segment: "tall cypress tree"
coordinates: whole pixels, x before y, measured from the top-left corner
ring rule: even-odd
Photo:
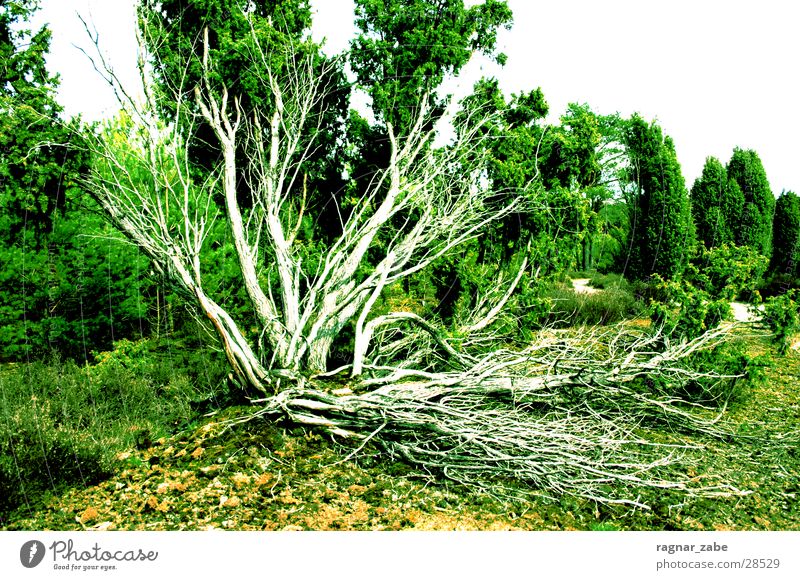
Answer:
[[[774,273],[792,276],[800,276],[800,199],[794,192],[786,191],[781,194],[776,203],[773,224],[773,251],[770,268]]]
[[[740,219],[744,203],[742,191],[736,181],[728,178],[727,171],[720,161],[713,157],[707,157],[702,174],[695,182],[691,190],[691,208],[698,239],[708,248],[735,243],[735,229]]]
[[[688,194],[671,138],[665,137],[657,124],[644,121],[640,116],[634,115],[629,121],[623,135],[630,162],[628,181],[634,185],[633,191],[629,198],[630,233],[628,269],[633,277],[643,279],[655,273],[667,278],[671,278],[681,274],[688,260],[689,249],[693,242],[693,232]]]
[[[772,225],[775,208],[775,200],[769,184],[761,161],[755,151],[736,148],[727,167],[727,173],[729,178],[737,182],[742,192],[743,200],[742,211],[734,229],[734,236],[736,244],[742,246],[750,246],[762,255],[769,257],[771,253]]]

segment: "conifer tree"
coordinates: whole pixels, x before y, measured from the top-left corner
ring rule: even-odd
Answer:
[[[71,133],[58,118],[61,110],[54,97],[58,79],[47,71],[44,56],[49,50],[51,34],[46,27],[34,32],[25,27],[37,7],[37,1],[0,0],[0,206],[1,211],[0,243],[7,244],[19,239],[20,232],[27,229],[37,233],[36,245],[40,245],[41,235],[51,230],[55,210],[64,208],[66,191],[80,161],[77,154],[66,147]]]
[[[775,204],[775,200],[769,184],[761,161],[755,151],[736,148],[727,167],[728,178],[736,181],[742,191],[743,203],[739,219],[735,221],[734,232],[734,237],[736,245],[752,247],[762,255],[769,257],[771,250],[772,226]]]
[[[776,203],[773,225],[773,250],[770,268],[774,273],[792,276],[800,275],[800,199],[794,192],[786,191],[781,194]]]
[[[629,213],[630,225],[628,270],[633,277],[643,279],[655,273],[669,279],[680,274],[686,265],[690,248],[693,242],[693,233],[688,196],[680,167],[671,138],[663,136],[661,128],[655,123],[648,123],[637,114],[629,120],[624,137],[630,161],[628,180],[634,187],[629,196]]]
[[[47,27],[30,31],[29,22],[39,5],[35,0],[0,0],[0,360],[27,360],[49,355],[56,350],[61,357],[86,358],[91,350],[108,348],[112,341],[141,332],[147,282],[139,280],[138,274],[147,270],[147,264],[132,248],[112,243],[101,236],[87,236],[90,232],[102,229],[99,217],[86,211],[84,193],[79,184],[89,165],[78,120],[64,121],[55,94],[59,79],[47,71],[45,57],[49,50],[51,34]]]
[[[735,243],[735,229],[740,218],[743,204],[742,192],[737,182],[728,178],[726,170],[720,161],[714,157],[708,157],[704,166],[702,175],[696,180],[691,190],[691,208],[698,239],[708,248]]]

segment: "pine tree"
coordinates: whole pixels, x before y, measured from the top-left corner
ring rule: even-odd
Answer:
[[[58,79],[46,70],[44,55],[49,51],[51,32],[45,27],[35,32],[24,27],[37,7],[37,1],[0,0],[0,211],[0,244],[8,244],[17,239],[24,229],[37,233],[36,244],[41,243],[41,236],[51,230],[55,211],[63,208],[66,202],[66,191],[72,184],[82,161],[77,151],[66,146],[74,133],[59,120],[61,109],[54,97]]]
[[[680,274],[685,267],[693,240],[693,230],[688,196],[680,167],[671,138],[663,136],[661,128],[655,123],[648,123],[635,114],[628,122],[624,138],[630,162],[628,181],[634,185],[633,191],[629,198],[629,215],[630,223],[628,268],[633,277],[643,279],[655,274],[669,279]]]

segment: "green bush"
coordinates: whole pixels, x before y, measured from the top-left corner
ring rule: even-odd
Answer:
[[[742,402],[749,392],[747,386],[762,379],[762,372],[767,360],[747,354],[745,342],[729,342],[719,345],[711,350],[699,352],[690,358],[689,365],[700,374],[682,386],[680,395],[688,400],[705,404],[715,403],[719,405]],[[701,375],[705,372],[716,373],[729,376],[739,376],[742,378],[730,379],[710,379]]]
[[[46,360],[55,351],[62,357],[85,361],[90,350],[110,348],[114,339],[139,336],[147,332],[150,326],[148,315],[156,280],[148,274],[149,262],[130,246],[109,239],[110,233],[95,215],[74,212],[68,216],[61,216],[51,232],[39,240],[32,231],[22,232],[10,245],[0,247],[0,342],[0,361]]]
[[[184,350],[173,344],[157,341],[120,341],[114,350],[95,354],[96,365],[80,366],[71,361],[38,362],[0,367],[0,521],[16,508],[32,505],[48,490],[59,490],[65,486],[92,484],[110,472],[116,454],[173,432],[194,419],[204,408],[222,405],[230,395],[224,387],[225,365],[215,356],[207,356],[205,364],[193,359],[197,350]]]
[[[716,327],[724,320],[732,318],[730,303],[725,299],[714,300],[707,292],[695,287],[686,280],[664,280],[656,275],[651,279],[648,291],[650,306],[650,316],[655,328],[659,329],[668,337],[690,340],[699,336],[707,330]]]
[[[13,409],[3,408],[3,421],[0,425],[0,523],[4,519],[3,515],[21,506],[32,506],[45,491],[57,489],[66,484],[77,484],[88,485],[97,482],[110,473],[113,446],[109,440],[96,439],[86,430],[71,428],[60,423],[60,411],[52,409],[50,403],[33,395],[29,400]]]
[[[767,299],[764,303],[764,321],[773,333],[775,343],[780,353],[784,354],[789,348],[792,335],[800,330],[800,306],[797,301],[800,296],[800,291],[792,290],[784,294]]]
[[[748,246],[741,247],[724,245],[709,249],[702,248],[699,254],[692,262],[687,270],[685,277],[696,287],[702,290],[714,299],[734,300],[740,297],[749,297],[753,295],[758,287],[768,264],[768,260],[753,248]]]
[[[764,368],[769,365],[769,359],[765,357],[753,357],[747,353],[746,341],[733,341],[720,344],[709,350],[701,350],[684,360],[682,366],[693,371],[693,378],[686,378],[681,375],[668,376],[664,375],[652,375],[637,379],[638,385],[647,396],[655,395],[670,398],[678,398],[689,403],[715,407],[729,406],[744,403],[751,392],[751,385],[764,380]],[[707,375],[716,375],[715,379]]]

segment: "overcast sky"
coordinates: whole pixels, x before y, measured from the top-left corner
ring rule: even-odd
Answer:
[[[726,164],[735,146],[757,150],[775,195],[785,188],[800,193],[800,36],[797,31],[800,4],[793,0],[673,0],[669,3],[638,0],[507,0],[514,13],[514,28],[499,35],[500,49],[508,55],[508,63],[502,68],[477,58],[448,89],[463,96],[480,75],[496,76],[507,93],[525,91],[541,86],[555,119],[570,102],[588,103],[597,113],[641,113],[646,119],[656,119],[675,142],[688,188],[700,173],[706,157],[713,154]],[[135,50],[133,0],[42,0],[42,10],[36,22],[49,22],[54,36],[49,66],[61,75],[60,100],[70,114],[80,113],[91,120],[111,115],[115,109],[112,96],[83,56],[72,44],[89,45],[75,11],[94,21],[103,47],[121,76],[134,79]],[[343,49],[354,30],[352,0],[311,0],[316,11],[314,33],[317,38],[327,37],[328,53]]]

